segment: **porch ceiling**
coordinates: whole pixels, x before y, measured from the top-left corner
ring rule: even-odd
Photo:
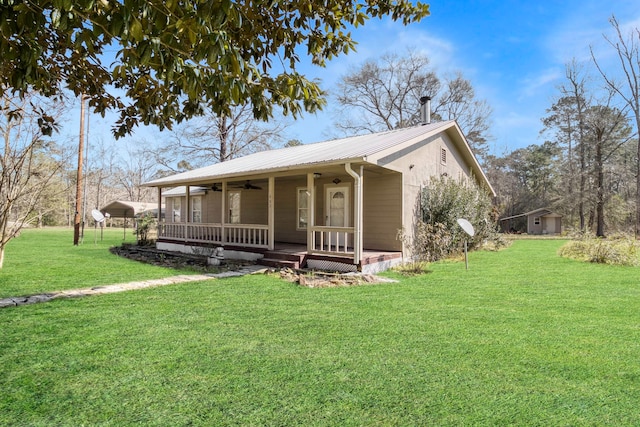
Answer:
[[[269,173],[248,173],[238,176],[222,178],[211,177],[196,181],[189,181],[189,186],[207,186],[216,183],[226,182],[231,186],[235,185],[240,186],[249,181],[254,185],[263,186],[267,185],[268,178],[273,177],[279,180],[293,180],[302,177],[306,177],[308,173],[319,173],[323,179],[330,178],[343,177],[347,174],[345,170],[344,164],[335,164],[337,165],[322,166],[314,168],[294,170],[276,171]],[[357,163],[351,165],[355,169],[359,169],[360,165],[364,165],[364,177],[375,175],[377,176],[398,173],[390,169],[367,163]]]

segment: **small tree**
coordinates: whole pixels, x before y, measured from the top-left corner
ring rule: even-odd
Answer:
[[[53,106],[45,106],[42,100],[35,95],[31,95],[23,99],[11,97],[6,92],[0,99],[0,132],[4,142],[0,150],[0,269],[3,265],[5,248],[9,241],[19,235],[21,229],[26,225],[37,222],[43,213],[43,209],[37,209],[44,193],[50,191],[50,183],[58,178],[63,162],[56,158],[56,145],[46,138],[55,128],[53,119],[59,115],[60,109]]]
[[[156,224],[156,220],[153,214],[146,212],[136,219],[136,228],[134,232],[136,234],[137,238],[138,245],[148,245],[150,242],[149,236],[150,232]]]

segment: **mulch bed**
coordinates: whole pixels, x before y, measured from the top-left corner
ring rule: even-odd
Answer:
[[[140,262],[169,268],[180,269],[187,269],[204,272],[216,272],[234,270],[238,269],[245,265],[252,264],[251,262],[244,262],[240,260],[225,260],[218,266],[207,265],[208,255],[190,254],[159,250],[151,246],[141,246],[129,244],[124,245],[110,248],[111,252],[117,255]]]
[[[170,268],[181,269],[187,268],[193,270],[207,272],[232,271],[239,269],[243,266],[255,263],[241,260],[224,260],[220,266],[209,266],[205,255],[179,253],[155,249],[154,247],[127,244],[117,247],[113,247],[109,250],[117,255],[141,262]],[[340,287],[393,282],[392,280],[369,274],[361,274],[349,273],[345,274],[302,270],[294,270],[287,268],[276,270],[265,266],[265,272],[271,273],[275,272],[284,280],[309,288],[317,288]]]

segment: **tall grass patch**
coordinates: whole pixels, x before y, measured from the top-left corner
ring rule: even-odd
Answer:
[[[559,249],[559,255],[580,261],[604,264],[627,266],[637,266],[640,262],[638,251],[638,244],[636,240],[626,235],[619,235],[608,238],[586,237],[575,240],[569,241]]]

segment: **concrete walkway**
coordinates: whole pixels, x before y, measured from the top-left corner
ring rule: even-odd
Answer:
[[[120,284],[106,285],[87,288],[57,291],[22,297],[12,297],[0,299],[0,308],[11,307],[37,303],[45,302],[58,298],[74,298],[93,295],[98,295],[152,287],[207,280],[220,278],[235,277],[265,272],[268,268],[256,265],[247,265],[238,270],[212,274],[182,275],[174,276],[160,279],[132,282]]]

